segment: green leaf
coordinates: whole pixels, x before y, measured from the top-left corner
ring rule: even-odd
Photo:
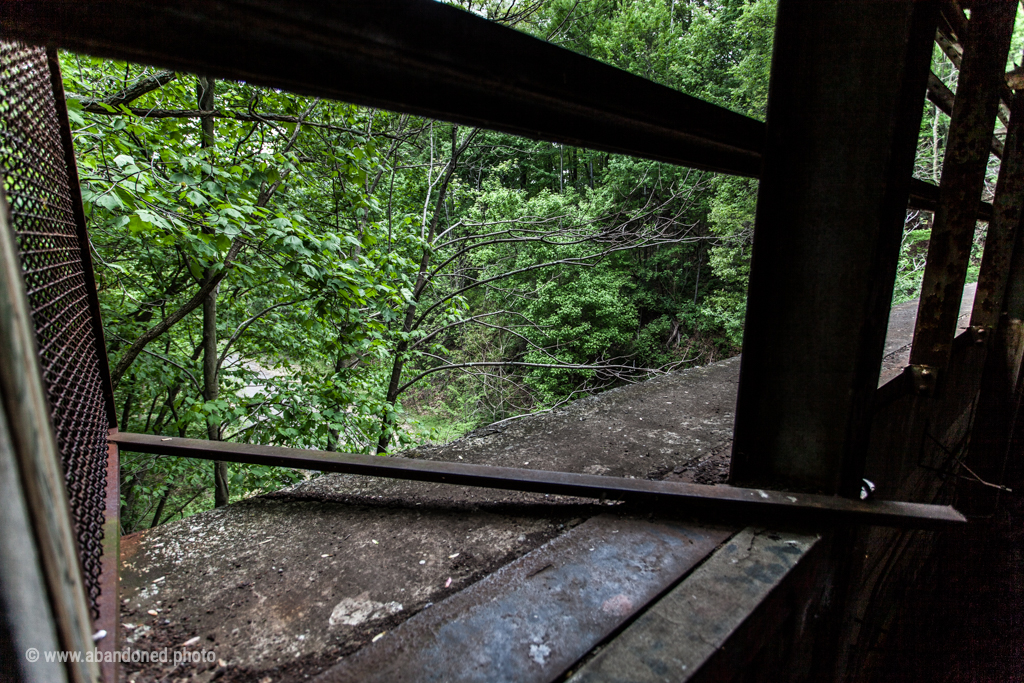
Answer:
[[[115,211],[122,208],[121,200],[113,193],[109,193],[95,199],[93,203],[109,210],[110,211]]]

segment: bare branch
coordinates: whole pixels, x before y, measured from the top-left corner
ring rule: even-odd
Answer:
[[[177,74],[172,71],[160,71],[155,74],[147,76],[137,81],[130,86],[110,96],[99,99],[82,99],[81,103],[84,110],[91,113],[106,114],[112,113],[102,105],[106,105],[116,108],[122,105],[126,105],[138,98],[163,86],[177,78]]]
[[[559,265],[590,267],[594,265],[593,261],[618,252],[663,244],[677,244],[696,240],[673,238],[674,239],[655,240],[609,248],[596,253],[584,256],[559,259],[504,272],[486,279],[473,282],[441,298],[425,310],[421,316],[415,322],[411,329],[416,329],[422,324],[430,313],[445,302],[465,292],[480,286],[516,275],[540,269],[553,267]]]
[[[295,123],[302,126],[347,133],[363,136],[367,135],[365,131],[338,125],[305,120],[301,117],[277,114],[252,112],[246,113],[217,110],[140,108],[127,108],[129,115],[150,119],[173,118],[201,118],[208,117],[258,123],[262,122]],[[86,106],[83,100],[83,108],[86,112],[108,116],[125,116],[125,111],[115,106],[115,111],[108,110],[97,104]],[[381,132],[372,132],[370,136],[389,138],[404,141],[404,137]]]
[[[624,365],[583,364],[535,363],[513,361],[480,361],[472,362],[447,364],[434,367],[422,372],[418,375],[401,386],[398,391],[398,395],[402,393],[417,381],[431,374],[441,371],[454,369],[478,367],[522,367],[576,370],[586,370],[598,372],[609,372],[617,370],[632,373],[638,373],[659,374],[660,370]],[[432,356],[433,354],[424,353],[424,355]]]
[[[232,345],[247,328],[257,320],[274,310],[285,306],[289,306],[309,299],[312,297],[304,297],[299,299],[279,303],[266,308],[243,322],[239,326],[233,334],[228,340],[217,362],[217,367],[220,368],[224,362]]]

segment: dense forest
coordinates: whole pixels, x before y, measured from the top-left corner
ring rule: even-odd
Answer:
[[[754,181],[577,148],[187,74],[63,53],[62,65],[122,430],[384,455],[426,441],[451,440],[481,425],[543,410],[602,389],[735,355],[740,349],[757,187]],[[763,121],[767,97],[775,5],[771,0],[498,0],[460,3],[463,9]],[[123,530],[127,533],[285,485],[307,474],[284,469],[124,454],[122,464]],[[895,301],[916,297],[927,249],[929,215],[908,213]],[[937,183],[948,117],[925,103],[916,174]],[[936,47],[932,71],[955,90],[951,58]]]

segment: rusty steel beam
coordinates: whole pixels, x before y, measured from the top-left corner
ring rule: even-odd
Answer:
[[[841,1],[780,0],[776,25],[763,174],[759,189],[730,480],[737,485],[794,488],[853,496],[859,494],[908,198],[937,15],[934,3],[912,2],[852,3]]]
[[[412,680],[452,683],[547,683],[564,679],[565,672],[704,560],[736,532],[728,527],[712,527],[662,519],[646,521],[602,514],[572,529],[467,588],[406,620],[382,639],[365,646],[316,678],[316,683],[391,683]]]
[[[943,0],[940,4],[940,14],[941,18],[936,34],[935,41],[950,61],[957,69],[961,68],[963,52],[963,46],[968,32],[969,22],[960,5],[954,0]],[[997,114],[1002,123],[1008,125],[1010,116],[1009,105],[1012,100],[1012,92],[1007,83],[1003,82],[1000,87],[1000,94],[1001,100]]]
[[[451,74],[431,81],[440,91],[426,94],[421,84],[402,97],[401,88],[427,73],[430,65],[398,59],[407,31],[399,20],[406,5],[422,11],[418,3],[398,2],[393,31],[381,26],[383,11],[374,12],[376,23],[361,30],[375,35],[350,60],[344,51],[353,42],[363,44],[358,35],[336,43],[333,52],[320,44],[345,29],[358,34],[359,26],[338,27],[329,22],[312,32],[300,13],[250,36],[239,25],[217,20],[201,28],[214,34],[210,41],[197,41],[204,53],[163,37],[164,26],[175,35],[188,35],[205,14],[185,18],[169,8],[170,3],[94,2],[87,7],[52,1],[33,0],[10,5],[0,17],[0,27],[8,36],[117,59],[182,68],[318,96],[338,98],[479,125],[533,137],[695,166],[699,162],[676,150],[690,138],[700,147],[702,140],[741,150],[718,158],[712,166],[726,173],[759,177],[765,124],[676,92],[449,8],[427,2],[429,12],[457,19],[458,26],[432,35],[428,45],[418,47],[420,62],[438,58],[435,70],[445,65],[467,72],[461,79],[473,82],[476,62],[489,54],[479,45],[497,34],[501,39],[486,47],[501,54],[485,64],[509,58],[503,68],[494,68],[472,88],[497,87],[479,102],[455,96],[467,87]],[[920,181],[911,188],[910,208],[934,211],[938,188]],[[483,30],[489,37],[468,47],[443,44],[461,29],[472,33]],[[394,43],[390,53],[380,47],[379,62],[359,55],[380,41]],[[325,49],[328,60],[306,75],[299,67]],[[453,67],[444,55],[481,49],[480,53]],[[278,40],[288,48],[269,60],[259,47]],[[600,120],[566,134],[569,116],[576,124],[585,113]],[[257,17],[271,14],[274,2],[254,3]],[[529,72],[525,77],[508,68],[520,55]],[[673,111],[666,125],[649,125],[643,120]],[[505,120],[513,116],[534,121],[527,131]],[[228,43],[259,59],[226,54]],[[275,32],[287,33],[291,22],[299,26],[288,38],[277,38]],[[332,63],[345,59],[344,69],[330,72]],[[493,117],[478,118],[479,110],[488,107]],[[346,3],[342,13],[359,7],[361,3]],[[701,129],[705,118],[718,132]],[[979,210],[982,221],[991,207],[985,204]],[[131,24],[131,31],[119,32],[121,24]],[[505,53],[512,47],[518,52],[515,59]],[[554,89],[553,94],[542,91],[546,83]],[[637,138],[636,128],[644,128],[645,134]],[[385,87],[376,76],[389,78]]]
[[[914,528],[935,528],[966,521],[953,507],[889,501],[861,501],[837,497],[723,486],[712,486],[460,463],[342,453],[258,445],[176,438],[113,431],[109,439],[123,451],[304,469],[450,484],[594,498],[656,502],[668,504],[660,509],[700,512],[714,515],[781,522],[843,522]]]
[[[1011,116],[1007,134],[1006,155],[1000,167],[994,200],[995,216],[988,229],[971,320],[972,330],[976,339],[988,346],[967,459],[973,475],[990,482],[1002,483],[1013,428],[1021,348],[1017,326],[1008,314],[1007,294],[1015,248],[1019,248],[1021,220],[1024,215],[1024,98],[1018,92],[1011,103]],[[957,498],[974,515],[990,514],[999,502],[999,489],[969,485]]]
[[[1024,97],[1016,96],[1011,105],[1011,117],[1007,132],[1006,155],[1001,163],[993,203],[994,215],[989,224],[971,320],[971,326],[994,330],[1004,309],[1004,300],[1009,278],[1015,238],[1024,215]]]
[[[950,116],[952,115],[953,104],[955,99],[955,95],[933,72],[928,75],[927,98],[941,111]],[[1002,159],[1004,152],[1004,143],[997,137],[993,135],[991,143],[991,151],[997,157]]]
[[[0,23],[5,38],[179,70],[432,117],[537,138],[745,176],[758,176],[764,131],[762,123],[445,4],[424,0],[353,0],[328,4],[314,0],[147,0],[102,0],[70,3],[65,0],[24,0],[4,3]]]
[[[722,681],[743,680],[745,673],[752,670],[750,663],[763,649],[781,641],[800,647],[784,628],[795,612],[801,620],[815,614],[814,605],[825,581],[815,580],[815,571],[823,562],[829,542],[814,534],[777,533],[751,527],[740,532],[680,583],[650,607],[568,679],[568,683],[663,683],[667,681]]]
[[[1006,0],[980,3],[974,10],[965,42],[957,97],[954,104],[940,186],[940,196],[932,229],[910,363],[931,373],[939,373],[948,365],[976,225],[978,201],[981,196],[988,159],[988,150],[997,111],[1017,3]]]
[[[100,652],[115,652],[120,644],[120,588],[119,581],[120,551],[120,461],[118,448],[115,443],[108,443],[103,540],[102,567],[100,578],[101,591],[96,603],[100,617],[94,621],[94,635],[100,638],[95,645]],[[100,667],[103,683],[116,683],[119,679],[120,664],[111,655],[109,661],[105,655]]]

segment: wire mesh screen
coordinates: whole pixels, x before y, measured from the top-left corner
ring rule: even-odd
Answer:
[[[10,209],[35,328],[40,361],[65,474],[67,491],[76,529],[80,557],[94,618],[98,616],[106,475],[108,421],[88,290],[60,127],[45,49],[0,41],[0,169]]]

